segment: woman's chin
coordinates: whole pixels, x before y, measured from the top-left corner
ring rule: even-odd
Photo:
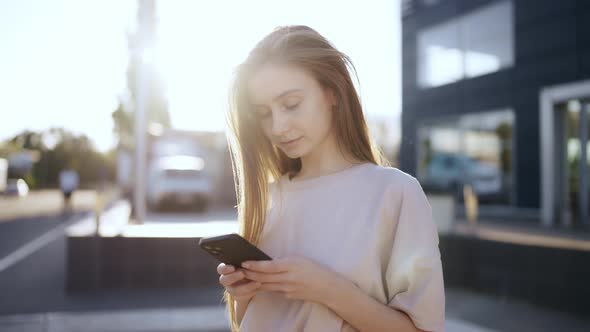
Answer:
[[[283,153],[289,158],[291,159],[295,159],[300,158],[306,154],[299,149],[294,149],[290,150],[286,149],[282,149]]]
[[[300,153],[292,152],[283,151],[288,158],[292,159],[296,159],[301,157],[301,154]]]

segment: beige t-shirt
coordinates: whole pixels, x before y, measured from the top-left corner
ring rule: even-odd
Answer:
[[[444,331],[445,301],[442,269],[436,228],[432,220],[431,208],[422,189],[415,178],[397,169],[366,163],[331,174],[310,179],[290,181],[286,175],[270,186],[271,198],[259,247],[273,258],[295,255],[306,257],[343,275],[375,300],[407,313],[417,327],[429,331]],[[321,304],[307,301],[286,299],[281,293],[260,290],[251,300],[241,322],[241,332],[287,331],[312,331],[331,332],[356,330],[333,311]]]

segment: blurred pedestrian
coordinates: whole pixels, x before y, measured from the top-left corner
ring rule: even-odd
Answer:
[[[231,140],[237,192],[240,234],[272,257],[271,261],[246,262],[241,266],[219,265],[220,282],[226,289],[225,295],[233,331],[325,331],[444,331],[445,301],[442,269],[436,228],[432,218],[431,208],[420,185],[414,177],[390,166],[370,139],[361,104],[351,78],[354,68],[350,59],[314,30],[305,26],[288,26],[276,29],[257,44],[237,70],[233,88],[229,118],[233,136]]]
[[[74,170],[70,168],[66,168],[61,171],[59,175],[59,185],[62,193],[63,199],[63,204],[64,210],[72,209],[72,204],[71,199],[74,192],[79,186],[79,178],[78,173]]]

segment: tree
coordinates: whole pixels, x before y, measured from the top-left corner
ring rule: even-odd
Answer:
[[[85,135],[76,135],[62,128],[52,128],[42,132],[23,131],[1,145],[0,153],[6,158],[15,153],[26,151],[39,154],[38,160],[28,172],[24,174],[12,172],[9,176],[16,177],[24,177],[30,187],[56,187],[58,183],[59,172],[68,166],[74,169],[79,173],[81,187],[90,187],[102,180],[104,176],[109,180],[114,179],[115,163],[112,157],[96,151],[93,142]],[[55,140],[52,144],[48,144],[47,137],[51,137]]]

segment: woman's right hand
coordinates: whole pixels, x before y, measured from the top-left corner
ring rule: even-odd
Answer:
[[[217,271],[220,276],[219,281],[232,296],[238,301],[243,301],[250,300],[256,293],[261,284],[259,282],[255,282],[245,278],[245,274],[240,269],[236,270],[234,266],[221,263],[217,266]]]

